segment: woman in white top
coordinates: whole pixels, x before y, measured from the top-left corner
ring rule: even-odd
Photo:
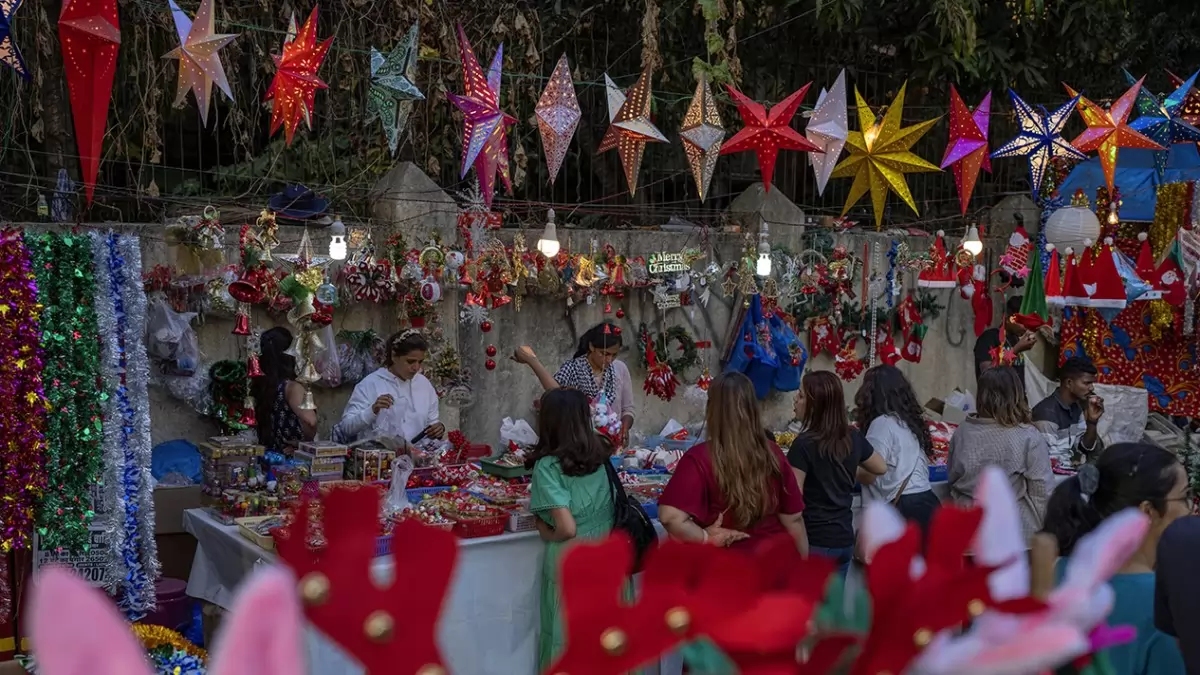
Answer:
[[[335,441],[350,442],[357,438],[375,435],[397,437],[408,443],[420,436],[441,439],[445,433],[445,426],[439,422],[439,398],[432,384],[420,371],[430,346],[418,330],[408,329],[392,336],[387,340],[384,366],[369,374],[356,385],[342,416],[334,431]]]
[[[925,531],[940,502],[930,487],[928,460],[932,453],[931,436],[920,405],[907,379],[899,369],[889,365],[879,365],[867,371],[855,398],[858,421],[872,447],[886,462],[887,472],[872,484],[863,487],[867,499],[891,502],[905,518],[917,522]]]

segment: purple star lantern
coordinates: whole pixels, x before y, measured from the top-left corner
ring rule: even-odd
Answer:
[[[510,194],[511,182],[508,161],[507,128],[516,124],[516,119],[499,110],[499,95],[503,54],[503,44],[499,47],[485,76],[460,24],[457,31],[461,59],[463,67],[464,95],[449,94],[450,101],[464,113],[463,139],[464,151],[460,177],[465,177],[471,166],[475,167],[484,203],[490,210],[493,200],[496,173]]]

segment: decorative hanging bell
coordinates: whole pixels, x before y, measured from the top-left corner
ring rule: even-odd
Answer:
[[[303,410],[316,410],[317,408],[312,391],[306,387],[304,394],[304,396],[299,408]]]
[[[256,377],[260,377],[264,374],[261,368],[259,355],[256,353],[251,353],[247,359],[247,376],[252,378]]]
[[[249,427],[253,427],[257,425],[256,413],[255,411],[256,403],[253,396],[247,396],[244,400],[242,414],[239,420],[240,423]]]
[[[311,360],[306,360],[296,380],[301,383],[307,385],[317,382],[321,379],[321,375]]]
[[[229,284],[228,289],[229,294],[236,300],[247,303],[257,303],[264,299],[265,295],[259,283],[258,274],[250,270],[244,270],[240,278]]]
[[[236,315],[235,320],[235,324],[231,334],[243,336],[248,336],[251,334],[250,325],[250,320],[248,314],[243,311],[239,311]]]

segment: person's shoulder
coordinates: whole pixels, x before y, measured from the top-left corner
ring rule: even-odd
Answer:
[[[998,328],[989,328],[979,335],[976,342],[976,347],[991,345],[998,345],[1000,341],[1000,332]]]
[[[547,455],[538,459],[534,466],[534,472],[561,472],[561,465],[558,457],[551,455]]]
[[[360,388],[375,387],[383,380],[384,374],[388,372],[387,368],[382,366],[365,375],[355,386],[356,389]]]
[[[1169,559],[1192,560],[1200,556],[1200,516],[1186,516],[1176,520],[1164,530],[1159,545],[1159,560]]]
[[[422,373],[417,373],[414,377],[414,384],[423,389],[436,393],[436,390],[429,378]]]
[[[621,360],[617,359],[612,362],[611,365],[615,373],[620,374],[627,376],[629,375],[629,371],[628,366]]]
[[[1054,407],[1058,405],[1054,393],[1051,393],[1033,406],[1031,410],[1035,418],[1040,412],[1044,414],[1052,412]]]

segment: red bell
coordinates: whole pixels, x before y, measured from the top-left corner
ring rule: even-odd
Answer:
[[[243,312],[238,312],[235,319],[235,325],[232,331],[233,335],[247,336],[251,334],[249,316]]]
[[[608,314],[612,312],[611,304],[607,302],[606,302],[604,306],[604,314]]]
[[[488,359],[485,363],[485,368],[490,371],[495,369],[497,364],[493,359]]]
[[[236,301],[254,304],[261,301],[265,295],[258,281],[258,274],[250,270],[245,270],[239,279],[229,284],[228,292]]]
[[[257,424],[255,409],[255,401],[253,397],[246,397],[243,404],[243,412],[238,422],[249,427],[255,427]]]
[[[251,353],[247,359],[247,377],[259,377],[263,376],[263,372],[261,369],[259,355],[256,353]]]

